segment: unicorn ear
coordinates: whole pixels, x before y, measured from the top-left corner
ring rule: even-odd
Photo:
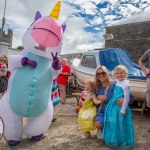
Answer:
[[[58,2],[53,9],[49,15],[51,18],[56,18],[54,19],[58,20],[59,14],[60,13],[61,1],[58,1]]]
[[[39,12],[41,11],[37,11],[35,17],[35,21],[42,17],[41,13]]]
[[[64,32],[66,28],[66,23],[65,22],[61,25],[63,32]]]

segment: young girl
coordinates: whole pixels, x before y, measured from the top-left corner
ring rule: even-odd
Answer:
[[[132,114],[130,108],[128,107],[129,99],[129,81],[124,79],[127,77],[127,72],[125,67],[121,65],[120,65],[116,67],[114,71],[114,76],[116,77],[117,81],[117,82],[115,86],[114,94],[107,107],[105,112],[104,123],[103,135],[102,136],[105,141],[105,144],[111,147],[118,148],[132,148],[134,145],[134,131],[132,119]],[[119,98],[124,98],[124,100],[122,106],[123,107],[118,106],[116,103]]]
[[[81,138],[87,139],[86,138],[90,137],[90,131],[91,131],[95,130],[94,119],[94,118],[96,114],[96,107],[94,105],[94,101],[96,101],[95,95],[93,94],[94,90],[94,82],[89,80],[87,81],[86,82],[84,86],[84,91],[83,91],[80,99],[79,102],[82,106],[82,107],[79,112],[78,118],[78,122],[80,130],[83,132],[81,136]]]
[[[1,56],[0,57],[0,98],[5,94],[7,87],[8,82],[8,78],[6,77],[7,73],[7,66],[6,66],[4,58]]]

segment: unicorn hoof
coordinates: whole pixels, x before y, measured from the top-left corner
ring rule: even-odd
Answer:
[[[46,137],[42,134],[36,136],[32,136],[30,140],[34,142],[39,141],[45,138]]]
[[[20,142],[21,141],[9,140],[8,143],[10,146],[15,146],[19,144]]]

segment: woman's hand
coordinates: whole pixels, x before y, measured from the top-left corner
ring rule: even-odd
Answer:
[[[119,106],[122,106],[124,98],[123,100],[123,98],[119,98],[116,104]]]
[[[104,95],[98,95],[97,98],[97,100],[104,101],[106,101],[107,97]]]
[[[94,99],[93,101],[95,105],[101,104],[102,102],[102,101],[98,99]]]

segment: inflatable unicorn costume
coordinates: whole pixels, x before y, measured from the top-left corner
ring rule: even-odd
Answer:
[[[9,61],[9,68],[11,71],[11,75],[9,80],[7,92],[2,98],[0,102],[0,116],[4,123],[4,134],[8,142],[8,144],[13,146],[18,144],[21,140],[23,134],[25,134],[30,140],[35,141],[39,141],[44,137],[43,133],[48,129],[51,123],[53,116],[53,107],[52,103],[49,99],[51,92],[53,78],[55,79],[61,71],[61,66],[58,59],[57,54],[59,55],[61,51],[62,32],[64,28],[60,25],[59,25],[55,19],[48,17],[42,17],[39,11],[36,14],[34,23],[30,26],[26,32],[23,37],[23,42],[24,50],[20,53],[22,54],[10,56]],[[27,124],[23,125],[23,120],[24,116],[26,119],[26,123]]]

